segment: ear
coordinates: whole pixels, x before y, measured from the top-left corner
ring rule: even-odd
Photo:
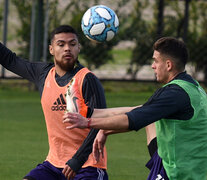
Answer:
[[[49,51],[51,55],[54,55],[54,53],[52,45],[49,45]]]
[[[166,62],[167,70],[170,71],[173,69],[173,62],[170,60],[166,60]]]

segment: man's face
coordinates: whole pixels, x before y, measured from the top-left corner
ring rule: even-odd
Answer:
[[[54,56],[54,60],[56,68],[57,69],[61,71],[68,71],[73,69],[74,67],[74,65],[78,58],[78,55],[80,51],[80,45],[79,43],[76,35],[72,33],[60,33],[55,35],[51,44],[49,47],[50,53]]]
[[[156,78],[158,82],[163,83],[167,83],[169,79],[169,75],[168,68],[169,70],[168,66],[169,68],[168,64],[169,62],[168,60],[164,60],[164,58],[159,52],[155,50],[153,54],[153,58],[154,60],[151,66],[155,73]]]

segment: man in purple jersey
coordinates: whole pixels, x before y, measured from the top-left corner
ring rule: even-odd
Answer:
[[[64,96],[66,87],[72,78],[84,68],[78,61],[78,55],[80,51],[80,45],[78,39],[78,35],[72,27],[67,25],[63,25],[56,28],[51,34],[51,39],[50,52],[54,58],[54,63],[34,62],[30,62],[19,57],[14,53],[0,43],[0,64],[10,71],[32,82],[37,86],[40,93],[41,103],[44,101],[44,108],[47,110],[43,110],[46,118],[46,113],[49,113],[50,118],[47,119],[54,120],[46,122],[47,129],[53,129],[56,131],[48,131],[50,150],[47,157],[47,160],[40,164],[28,173],[24,178],[24,180],[55,180],[59,179],[63,180],[73,178],[76,180],[80,179],[107,180],[108,178],[105,165],[100,168],[94,163],[84,166],[85,161],[87,163],[88,158],[92,151],[92,145],[98,131],[97,129],[93,129],[85,131],[74,131],[75,135],[79,135],[75,140],[70,137],[70,133],[66,132],[64,128],[60,128],[62,125],[62,118],[53,118],[53,113],[57,117],[62,117],[66,108],[66,102]],[[89,72],[84,77],[81,91],[83,98],[91,107],[102,108],[106,107],[104,92],[99,80],[93,73]],[[45,89],[48,88],[47,92],[55,93],[55,96],[48,96],[48,102],[45,96]],[[86,116],[90,118],[91,114],[89,109]],[[51,88],[50,87],[52,81],[55,89]],[[60,143],[54,148],[52,144]],[[70,144],[71,149],[65,147]],[[50,73],[53,69],[54,76]],[[51,81],[47,81],[49,76]],[[70,156],[65,154],[73,154]],[[47,104],[50,100],[50,104]],[[56,155],[54,159],[54,154]]]

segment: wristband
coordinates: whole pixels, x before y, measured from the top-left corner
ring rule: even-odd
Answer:
[[[88,118],[88,119],[87,123],[88,121],[87,128],[90,128],[91,120],[91,118]]]

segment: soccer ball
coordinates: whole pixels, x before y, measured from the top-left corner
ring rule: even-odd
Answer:
[[[116,34],[118,30],[119,25],[119,21],[117,16],[113,10],[106,6],[102,5],[98,5],[90,8],[86,11],[82,18],[81,25],[82,30],[86,37],[91,40],[97,42],[101,42],[110,41]]]

